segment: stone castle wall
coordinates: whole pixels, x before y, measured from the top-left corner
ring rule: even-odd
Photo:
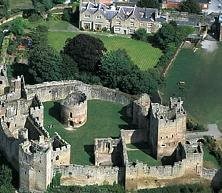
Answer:
[[[77,80],[71,80],[69,81],[60,81],[46,82],[41,84],[31,85],[27,85],[26,87],[26,91],[27,99],[31,99],[37,94],[39,98],[42,102],[58,100],[64,99],[68,96],[67,95],[76,91],[81,91],[86,94],[88,100],[94,99],[98,99],[112,102],[116,102],[125,105],[127,105],[135,99],[130,95],[124,93],[117,90],[107,88],[102,86],[96,85],[89,85]]]
[[[54,140],[57,140],[58,143],[57,144],[59,143],[59,145],[53,144],[52,142],[52,149],[53,147],[52,155],[53,165],[57,166],[62,165],[66,165],[70,164],[71,146],[71,145],[66,142],[66,141],[62,139],[60,135],[57,133],[55,133],[56,137],[55,135]]]
[[[147,142],[148,138],[147,137],[147,130],[142,129],[130,130],[126,130],[122,129],[121,132],[121,137],[124,138],[125,143],[128,144],[139,143],[143,142]]]
[[[173,165],[174,166],[169,165],[163,166],[149,166],[146,164],[137,162],[136,165],[132,165],[128,164],[126,167],[126,171],[125,188],[129,190],[133,189],[152,188],[153,183],[144,184],[140,182],[145,181],[159,181],[168,179],[172,179],[183,176],[185,172],[185,164],[182,162],[178,162]]]
[[[93,185],[97,184],[99,185],[108,184],[112,185],[114,183],[118,183],[121,179],[123,177],[123,173],[121,173],[121,169],[117,167],[105,166],[99,166],[101,167],[95,166],[91,166],[73,165],[69,165],[65,166],[61,166],[54,169],[54,172],[58,172],[62,174],[61,180],[61,184],[66,186],[71,185],[78,185],[82,186],[89,185]]]
[[[18,159],[18,153],[19,145],[20,141],[17,139],[13,139],[14,136],[13,135],[8,129],[6,124],[2,122],[1,124],[0,131],[0,149],[4,154],[9,162],[13,165],[16,170],[18,170],[19,166]]]

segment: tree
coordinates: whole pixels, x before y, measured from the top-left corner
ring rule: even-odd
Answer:
[[[138,28],[140,29],[136,30],[132,37],[137,40],[146,41],[147,41],[147,37],[148,37],[146,30],[147,29],[142,28]]]
[[[157,89],[158,84],[151,72],[145,72],[140,70],[137,65],[134,65],[130,58],[127,54],[125,50],[117,50],[115,51],[111,51],[105,54],[102,58],[102,64],[100,68],[100,78],[102,82],[103,85],[112,88],[117,88],[124,92],[131,94],[148,93],[150,93]]]
[[[140,0],[137,2],[137,6],[139,7],[154,8],[159,8],[160,6],[160,2],[159,4],[158,0]]]
[[[181,2],[181,4],[179,6],[179,10],[185,12],[194,13],[198,14],[202,11],[201,10],[200,6],[197,1],[193,0],[187,0],[183,2]]]
[[[54,49],[47,45],[39,44],[40,45],[35,45],[35,47],[30,51],[29,58],[29,65],[30,67],[29,72],[31,76],[32,76],[35,83],[40,83],[46,81],[51,81],[62,80],[63,78],[62,70],[61,69],[63,68],[62,63],[62,59],[61,57]]]
[[[9,4],[9,0],[0,0],[0,19],[3,17],[8,16]]]
[[[71,23],[73,19],[73,14],[72,9],[64,9],[62,19]]]
[[[36,12],[41,13],[45,12],[52,8],[53,6],[52,0],[32,0],[32,3],[34,8]]]
[[[64,48],[64,54],[66,54],[70,56],[77,64],[80,71],[95,72],[97,72],[101,63],[101,58],[106,50],[103,43],[100,39],[84,34],[79,34],[72,39],[68,39]]]
[[[61,68],[64,79],[68,79],[66,80],[72,79],[76,79],[78,76],[78,68],[76,63],[70,56],[63,53],[61,53],[62,60],[62,64],[63,68],[62,69]]]
[[[11,30],[13,34],[18,35],[22,35],[24,34],[25,22],[20,18],[13,20],[13,22],[12,22],[10,30]]]
[[[48,27],[47,27],[43,25],[40,25],[36,27],[37,28],[33,30],[30,35],[32,39],[32,44],[34,45],[43,44],[47,45],[48,43]]]
[[[56,4],[62,4],[66,1],[64,0],[53,0],[53,3]]]

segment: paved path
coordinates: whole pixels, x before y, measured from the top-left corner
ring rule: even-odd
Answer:
[[[197,138],[202,138],[204,136],[212,136],[216,139],[222,138],[222,134],[220,130],[218,128],[217,124],[208,124],[208,131],[202,132],[189,132],[187,133],[187,137],[188,139]]]

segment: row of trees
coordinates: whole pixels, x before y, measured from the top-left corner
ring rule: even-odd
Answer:
[[[9,4],[9,0],[0,0],[0,19],[4,17],[8,16]]]
[[[32,0],[33,6],[36,12],[41,13],[45,12],[52,8],[55,4],[61,4],[65,2],[65,0]]]
[[[147,71],[142,71],[135,65],[127,54],[125,50],[117,50],[108,52],[101,40],[92,36],[80,34],[71,39],[67,39],[64,49],[59,53],[50,46],[48,45],[47,34],[47,27],[43,26],[38,26],[30,35],[32,38],[32,47],[29,52],[29,65],[19,64],[14,64],[12,67],[12,72],[13,76],[24,74],[27,83],[32,84],[39,83],[47,81],[77,79],[89,84],[100,84],[110,88],[118,89],[129,94],[150,93],[156,91],[159,79],[158,72],[154,69]]]
[[[156,47],[160,48],[163,52],[164,53],[158,62],[156,66],[157,70],[160,72],[163,70],[172,58],[176,51],[178,47],[182,42],[188,35],[188,34],[192,33],[194,29],[192,27],[184,26],[178,26],[175,21],[171,21],[170,23],[163,24],[162,28],[153,36],[151,36],[147,34],[145,29],[138,29],[133,36],[133,38],[138,40],[145,41],[151,43]]]
[[[194,13],[199,14],[201,11],[200,5],[199,5],[198,1],[194,0],[187,0],[182,2],[181,2],[178,8],[178,11],[181,11],[190,13]],[[140,0],[137,2],[137,6],[142,7],[151,8],[155,8],[159,9],[161,5],[162,1],[163,0]]]

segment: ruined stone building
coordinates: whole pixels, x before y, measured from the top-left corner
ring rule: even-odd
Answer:
[[[76,80],[47,82],[41,84],[31,85],[26,85],[23,76],[11,80],[8,85],[6,76],[6,80],[3,67],[3,73],[1,77],[4,84],[0,84],[0,89],[3,93],[0,97],[0,149],[9,161],[19,173],[20,182],[19,187],[19,192],[32,192],[37,193],[44,192],[50,184],[56,172],[61,173],[61,181],[63,185],[76,185],[111,184],[116,183],[124,185],[126,189],[136,189],[153,187],[157,187],[157,181],[160,185],[164,180],[175,179],[188,174],[192,174],[200,177],[204,177],[203,170],[203,150],[201,144],[197,143],[186,144],[186,115],[181,98],[170,98],[170,102],[168,106],[151,102],[149,95],[134,96],[128,95],[119,91],[96,85],[88,85]],[[60,101],[60,107],[61,121],[66,128],[77,129],[87,121],[87,101],[92,99],[97,99],[115,102],[123,105],[129,118],[132,120],[132,127],[127,130],[121,129],[119,138],[95,138],[94,151],[95,161],[94,165],[76,165],[70,163],[71,146],[56,133],[51,137],[44,127],[44,107],[42,102],[51,101]],[[149,166],[148,164],[139,162],[133,163],[129,162],[126,144],[141,143],[148,144],[145,148],[150,149],[154,157],[161,160],[165,157],[173,157],[173,163],[159,166]],[[148,184],[144,183],[149,180]]]

